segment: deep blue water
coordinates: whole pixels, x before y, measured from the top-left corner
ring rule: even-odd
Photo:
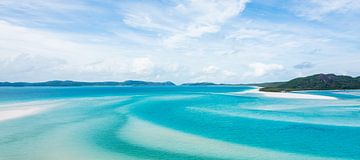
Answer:
[[[298,93],[305,94],[312,94],[336,97],[338,100],[312,99],[290,99],[266,97],[261,94],[243,92],[254,88],[243,86],[239,87],[233,86],[199,86],[195,87],[18,87],[6,87],[0,88],[0,160],[23,159],[37,160],[46,159],[183,159],[360,159],[360,91],[307,91]],[[25,115],[21,117],[1,120],[1,116],[14,113],[8,111],[34,109],[39,109],[32,114]]]

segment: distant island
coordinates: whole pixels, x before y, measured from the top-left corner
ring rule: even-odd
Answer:
[[[257,86],[264,87],[260,89],[260,91],[273,92],[285,92],[289,91],[310,90],[331,90],[354,89],[360,89],[360,77],[354,77],[342,75],[328,74],[315,74],[315,75],[304,77],[296,78],[286,82],[277,82],[269,83],[257,84]]]
[[[180,85],[185,86],[209,86],[220,85],[215,83],[209,82],[197,82],[195,83],[184,83]]]
[[[34,83],[28,82],[0,82],[0,87],[40,87],[44,86],[53,87],[64,87],[69,86],[67,87],[76,86],[177,86],[176,84],[170,81],[160,82],[139,81],[137,80],[129,80],[121,82],[110,81],[102,82],[83,82],[79,81],[63,80],[65,81],[57,80],[53,80],[55,81],[37,82],[32,82]],[[236,86],[241,84],[218,84],[210,82],[198,82],[194,83],[185,83],[178,86],[217,86],[230,85],[234,85]]]
[[[316,74],[311,76],[296,78],[286,82],[276,82],[260,83],[238,84],[220,84],[209,82],[184,83],[179,86],[181,86],[241,86],[257,86],[262,87],[259,91],[274,92],[283,92],[305,90],[328,90],[351,89],[360,89],[360,77],[354,77],[342,75],[328,74]],[[170,81],[160,82],[154,82],[134,80],[129,80],[121,82],[110,81],[104,82],[85,82],[65,80],[66,81],[57,80],[52,81],[42,82],[0,82],[0,87],[40,87],[44,86],[53,87],[57,87],[96,86],[177,86],[176,84]]]
[[[249,86],[249,84],[239,84],[225,83],[221,83],[205,82],[196,82],[192,83],[184,83],[179,86]]]
[[[60,87],[71,86],[175,86],[175,84],[174,83],[169,81],[165,82],[154,82],[140,81],[130,80],[122,82],[88,82],[70,81],[68,80],[64,81],[54,80],[56,81],[38,82],[31,83],[29,82],[0,82],[0,87],[22,87],[35,86],[33,87],[42,86]]]

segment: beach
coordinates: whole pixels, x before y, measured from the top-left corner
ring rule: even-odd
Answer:
[[[238,94],[261,94],[267,97],[279,98],[296,99],[312,99],[329,100],[336,100],[337,98],[329,96],[317,95],[302,93],[284,92],[266,92],[258,90],[261,88],[255,88],[257,89],[252,89],[247,91],[235,93]]]

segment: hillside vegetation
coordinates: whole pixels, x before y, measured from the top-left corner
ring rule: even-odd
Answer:
[[[349,76],[330,74],[317,74],[310,76],[297,78],[290,80],[290,81],[267,87],[262,88],[259,90],[263,91],[276,92],[286,91],[307,90],[325,90],[346,89],[360,89],[360,77],[352,78],[354,77]]]

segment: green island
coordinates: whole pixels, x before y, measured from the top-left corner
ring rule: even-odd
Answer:
[[[278,82],[268,83],[256,84],[257,86],[264,87],[260,89],[260,91],[273,92],[286,92],[290,91],[309,90],[333,90],[356,89],[360,89],[360,77],[354,77],[342,75],[328,74],[316,74],[309,76],[296,78],[286,82]]]
[[[248,86],[250,85],[262,87],[259,91],[272,92],[283,92],[305,90],[331,90],[354,89],[360,89],[360,77],[354,77],[342,75],[328,74],[316,74],[311,76],[303,77],[296,78],[286,82],[273,82],[265,83],[243,84],[220,84],[209,82],[205,82],[185,83],[179,86],[243,86]],[[121,82],[112,81],[98,82],[87,82],[64,80],[65,81],[57,80],[52,81],[40,82],[0,82],[0,87],[67,87],[86,86],[177,86],[176,84],[170,81],[160,82],[154,82],[134,80],[129,80]]]

